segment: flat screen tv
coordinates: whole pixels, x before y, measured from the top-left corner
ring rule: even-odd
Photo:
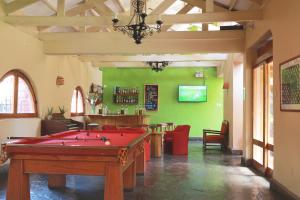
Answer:
[[[180,85],[178,88],[178,101],[181,102],[207,102],[207,86],[184,86]]]

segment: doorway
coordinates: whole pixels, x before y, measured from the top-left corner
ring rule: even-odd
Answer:
[[[271,177],[274,167],[274,115],[273,92],[273,61],[272,57],[271,57],[255,67],[253,70],[253,135],[252,139],[253,155],[253,164],[255,168],[263,172],[267,176]]]

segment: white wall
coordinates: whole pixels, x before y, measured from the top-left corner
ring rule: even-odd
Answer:
[[[0,22],[0,78],[8,71],[12,69],[19,69],[27,75],[31,82],[37,96],[39,117],[44,117],[48,107],[54,107],[54,111],[58,112],[58,106],[64,106],[68,112],[66,115],[68,118],[70,109],[72,93],[76,86],[80,86],[83,88],[85,95],[88,91],[89,85],[93,82],[98,84],[102,84],[102,77],[101,73],[98,69],[93,67],[88,63],[83,63],[75,56],[48,56],[43,53],[43,43],[31,35],[23,32],[16,28],[4,23]],[[0,140],[5,138],[8,136],[35,136],[40,134],[40,119],[0,119]],[[62,86],[56,86],[56,78],[58,75],[63,76],[65,80],[65,84]]]
[[[224,66],[224,83],[229,83],[229,88],[224,90],[224,119],[229,121],[229,148],[232,150],[243,150],[243,66],[241,62],[237,62],[240,56],[239,54],[230,55]]]
[[[299,23],[300,17],[300,11],[299,13],[300,4],[300,0],[287,0],[283,1],[275,0],[270,0],[264,9],[263,20],[254,23],[254,28],[248,28],[246,35],[246,55],[249,55],[249,58],[253,57],[251,48],[263,35],[269,31],[271,31],[273,38],[273,50],[274,72],[274,155],[274,178],[280,183],[292,192],[300,197],[300,155],[299,157],[300,147],[299,143],[300,139],[300,125],[299,121],[300,117],[300,112],[284,112],[280,111],[280,86],[279,73],[280,63],[285,61],[300,54],[300,27]],[[247,97],[247,113],[244,114],[247,118],[245,129],[245,137],[250,138],[252,134],[250,128],[252,121],[249,115],[251,106],[251,99]],[[246,65],[247,72],[246,77],[252,77],[250,76],[253,60],[247,60]],[[246,150],[245,156],[251,155],[251,143],[250,141],[245,144],[244,150]],[[251,93],[252,88],[251,81],[247,78],[246,85],[247,91],[247,95]]]

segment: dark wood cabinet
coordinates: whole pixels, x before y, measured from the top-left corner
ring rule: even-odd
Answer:
[[[42,120],[41,123],[41,134],[42,136],[55,133],[71,130],[77,130],[82,129],[84,128],[84,124],[80,122],[70,119],[64,119],[62,120]]]

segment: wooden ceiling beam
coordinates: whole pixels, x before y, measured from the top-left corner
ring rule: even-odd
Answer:
[[[93,5],[88,3],[79,3],[81,4],[77,4],[77,6],[70,9],[66,11],[66,16],[74,16],[79,15],[83,13],[88,10],[93,8]]]
[[[7,15],[5,3],[4,4],[3,0],[0,0],[0,16],[4,14],[5,15]]]
[[[79,40],[73,41],[69,40],[61,41],[44,41],[44,50],[45,54],[54,55],[84,55],[107,54],[162,54],[171,53],[180,54],[203,53],[240,53],[244,51],[244,40],[239,39],[219,40],[180,40],[176,39],[164,40],[150,40],[145,39],[141,45],[136,45],[133,40],[131,40],[128,38],[124,38],[123,40],[118,40],[117,44],[114,40],[101,40],[97,41],[93,40],[88,41],[84,40]]]
[[[231,0],[230,2],[229,9],[230,11],[233,10],[238,1],[239,0]]]
[[[182,9],[177,12],[177,14],[186,14],[194,7],[188,4],[186,5],[182,8]],[[161,31],[166,31],[173,26],[171,25],[164,25],[166,26],[162,26]]]
[[[82,26],[86,25],[97,26],[111,26],[112,24],[111,19],[113,18],[110,16],[90,16],[82,17],[78,16],[70,17],[64,16],[66,17],[40,16],[4,16],[0,18],[0,20],[13,25],[43,26]],[[184,14],[174,15],[162,15],[161,17],[165,25],[181,24],[192,23],[203,23],[226,22],[246,22],[258,20],[262,19],[262,10],[255,10],[253,11],[245,11],[223,12],[210,13],[196,14],[192,14],[188,15]],[[154,15],[152,16],[148,16],[147,21],[148,24],[155,24],[158,17]],[[131,16],[120,16],[120,24],[127,24]]]
[[[93,6],[93,5],[86,3],[80,3],[78,4],[74,7],[66,11],[65,14],[67,16],[73,16],[80,15],[86,11],[94,7]],[[36,28],[40,31],[44,31],[50,28],[52,26],[39,26]],[[43,0],[44,3],[46,3],[46,5],[50,6],[50,5],[47,0]],[[56,8],[52,8],[52,9],[55,13],[57,16],[57,12]],[[75,28],[74,26],[73,28]]]
[[[92,62],[94,66],[99,67],[111,67],[126,68],[130,67],[130,68],[134,67],[135,68],[148,68],[150,69],[149,65],[146,64],[146,62],[109,62],[91,61],[85,61],[88,62]],[[194,61],[192,62],[170,62],[168,67],[182,67],[186,68],[191,67],[221,67],[223,63],[223,61]]]
[[[206,31],[196,32],[184,31],[176,32],[172,31],[166,32],[162,32],[158,34],[154,34],[154,35],[146,39],[150,41],[155,40],[213,40],[217,40],[222,39],[226,40],[231,39],[244,39],[244,31],[236,30],[232,30],[228,31]],[[70,33],[66,32],[64,33],[40,33],[38,36],[39,39],[45,41],[74,41],[78,40],[82,41],[86,41],[88,42],[92,40],[99,41],[107,40],[108,41],[115,41],[131,39],[127,36],[117,32],[105,33],[106,32],[92,33]]]
[[[57,7],[56,9],[53,5],[52,7],[52,3],[51,5],[48,0],[41,0],[49,9],[56,13],[57,13]]]
[[[150,14],[151,15],[159,15],[165,12],[170,6],[176,2],[176,0],[165,0],[157,6]]]
[[[120,8],[121,13],[125,12],[126,10],[122,1],[123,0],[114,0],[114,2],[116,5],[117,6]]]
[[[5,4],[5,10],[7,14],[9,14],[19,10],[25,7],[37,2],[39,0],[16,0],[14,1],[13,1],[9,3]]]
[[[200,7],[198,8],[205,9],[206,7],[206,1],[202,0],[182,0],[185,2],[193,6]],[[222,12],[227,11],[229,10],[225,8],[216,4],[215,2],[214,5],[214,11],[217,12]]]
[[[114,14],[114,12],[108,7],[104,4],[104,0],[99,1],[95,0],[89,0],[88,3],[92,5],[93,5],[95,11],[99,13],[102,16],[110,16],[110,18],[112,18]]]
[[[79,56],[80,60],[85,61],[106,62],[138,62],[159,61],[164,61],[179,62],[200,61],[224,61],[228,59],[228,54],[219,54],[215,53],[217,54],[194,54],[188,55],[170,54],[156,55],[158,54],[142,55],[132,55],[128,56],[120,55],[93,55]]]
[[[57,16],[65,16],[65,0],[58,0],[57,3]]]

